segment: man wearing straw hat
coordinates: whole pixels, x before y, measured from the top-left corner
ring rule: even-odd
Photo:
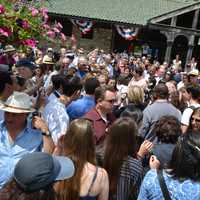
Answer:
[[[8,65],[8,66],[11,71],[12,66],[16,63],[15,58],[14,60],[13,56],[16,51],[16,49],[11,45],[6,45],[3,51],[3,53],[0,57],[0,64]]]
[[[47,152],[52,152],[53,148],[53,143],[49,133],[48,128],[44,122],[40,117],[36,117],[32,120],[28,120],[28,116],[33,110],[30,96],[25,93],[19,92],[14,92],[6,101],[3,108],[1,108],[4,112],[4,121],[0,121],[0,188],[2,188],[4,184],[8,182],[12,176],[14,168],[19,159],[28,153],[35,152],[43,150]]]

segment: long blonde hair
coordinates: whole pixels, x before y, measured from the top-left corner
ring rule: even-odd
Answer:
[[[80,186],[82,172],[85,164],[87,162],[94,164],[96,163],[95,158],[95,152],[93,136],[92,125],[90,121],[85,119],[77,119],[73,121],[72,121],[70,125],[69,129],[66,135],[62,138],[61,139],[61,145],[63,145],[62,154],[61,152],[62,155],[70,157],[73,161],[75,166],[75,175],[71,178],[67,180],[61,181],[57,184],[56,189],[57,196],[59,200],[75,200],[79,199],[79,196],[81,185]]]

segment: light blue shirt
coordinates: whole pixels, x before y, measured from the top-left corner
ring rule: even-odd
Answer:
[[[113,67],[110,63],[108,66],[107,64],[107,70],[109,73],[109,77],[112,78],[113,76]]]
[[[4,103],[4,102],[0,100],[0,122],[1,121],[5,120],[4,119],[4,112],[5,111],[1,110],[2,107],[3,109]]]
[[[47,98],[46,100],[46,104],[55,100],[56,98],[57,100],[57,98],[54,93],[53,91]],[[58,91],[54,91],[59,95],[61,95]]]
[[[163,172],[164,179],[168,189],[170,196],[172,200],[199,200],[200,198],[200,183],[198,182],[194,182],[188,179],[184,181],[180,182],[179,180],[175,179],[173,179],[170,175],[165,172]],[[146,175],[141,186],[140,191],[138,198],[138,200],[164,200],[157,176],[156,170],[150,170]]]
[[[27,123],[27,125],[25,129],[18,135],[13,143],[10,141],[7,129],[4,122],[0,122],[0,188],[2,188],[4,184],[6,184],[12,177],[14,169],[16,164],[25,154],[38,151],[41,151],[43,143],[42,136],[41,132],[37,130],[31,128],[31,123]]]
[[[43,113],[43,117],[47,124],[53,140],[55,144],[57,144],[59,137],[65,134],[69,126],[69,118],[64,104],[60,102],[58,98],[54,98],[56,99],[50,101],[45,107]]]
[[[4,111],[2,110],[0,110],[0,122],[3,121],[4,121]]]

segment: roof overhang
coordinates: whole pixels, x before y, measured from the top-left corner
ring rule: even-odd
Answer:
[[[175,16],[181,15],[194,10],[199,9],[200,9],[200,0],[199,2],[189,6],[184,7],[180,9],[175,10],[171,12],[167,13],[164,14],[150,19],[148,21],[149,25],[151,23],[155,24],[153,23],[157,23],[167,19],[171,18]]]
[[[96,0],[52,0],[47,6],[50,13],[53,13],[53,15],[59,15],[66,16],[70,18],[85,19],[96,21],[127,25],[136,26],[146,26],[150,22],[154,23],[160,20],[161,17],[166,18],[170,17],[170,13],[173,13],[177,11],[183,11],[184,9],[193,7],[197,4],[195,0],[102,0],[104,1]]]
[[[178,34],[186,34],[191,35],[200,36],[200,30],[190,28],[178,27],[163,24],[153,23],[149,23],[148,26],[149,28],[154,29],[159,29],[161,31],[172,32],[176,32]]]
[[[49,15],[52,16],[64,17],[70,19],[83,20],[92,21],[96,22],[95,21],[99,22],[108,23],[112,25],[116,25],[127,26],[127,27],[135,25],[133,26],[135,27],[142,27],[145,25],[137,24],[129,23],[116,21],[108,20],[105,19],[91,18],[81,16],[77,16],[73,15],[62,14],[51,12],[49,12]]]

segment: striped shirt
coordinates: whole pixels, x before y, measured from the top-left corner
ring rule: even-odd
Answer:
[[[133,157],[129,156],[125,159],[122,165],[120,172],[120,176],[118,180],[117,190],[117,194],[110,199],[123,200],[127,200],[131,199],[130,196],[137,196],[143,177],[143,169],[141,160],[135,159]]]

